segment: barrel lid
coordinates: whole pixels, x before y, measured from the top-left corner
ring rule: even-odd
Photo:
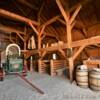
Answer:
[[[86,65],[80,65],[76,67],[78,68],[77,69],[83,70],[87,70],[88,69]]]
[[[93,68],[93,72],[94,71],[100,72],[100,68]]]

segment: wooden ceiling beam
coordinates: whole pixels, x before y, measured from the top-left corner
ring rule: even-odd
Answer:
[[[30,22],[28,23],[35,33],[38,35],[39,33],[32,23]]]
[[[33,25],[39,25],[39,23],[30,19],[27,18],[19,15],[6,10],[2,9],[0,9],[0,16],[2,16],[10,18],[14,20],[16,20],[24,22],[28,24],[29,24],[30,21]]]
[[[26,55],[25,59],[26,58],[27,59],[31,56],[35,54],[38,54],[39,52],[39,50],[27,50],[24,52]]]
[[[75,19],[77,15],[82,7],[82,6],[83,5],[79,4],[76,9],[75,11],[70,19],[70,23],[72,23]]]
[[[23,35],[24,35],[24,32],[21,31],[14,28],[3,25],[0,24],[0,30],[7,32],[11,32],[10,33],[12,32],[19,33]]]
[[[71,46],[74,47],[80,47],[80,48],[76,54],[75,53],[74,58],[86,47],[90,45],[92,45],[100,43],[100,36],[95,36],[95,37],[87,39],[80,40],[72,42]],[[49,52],[58,50],[63,49],[64,49],[68,48],[68,44],[67,43],[63,44],[65,45],[59,46],[60,45],[53,47],[42,48],[38,50],[32,50],[28,52],[28,54],[27,58],[31,55],[38,53],[40,51],[45,51]],[[82,47],[81,48],[81,46],[82,46]]]
[[[78,51],[73,55],[74,56],[72,57],[74,61],[77,57],[82,51],[85,47],[85,45],[84,45],[82,46],[78,49]]]
[[[62,56],[66,59],[66,57],[65,52],[61,49],[57,50],[60,52]]]
[[[63,19],[59,18],[57,20],[63,24],[66,25],[66,23]]]
[[[24,38],[18,33],[16,33],[20,39],[24,42],[25,42]]]
[[[61,3],[60,0],[56,0],[56,2],[61,12],[61,13],[63,16],[66,22],[68,22],[70,15],[69,17],[69,12],[65,12]]]
[[[84,45],[88,46],[89,45],[94,45],[100,43],[100,36],[96,36],[91,38],[90,38],[77,41],[76,41],[72,43],[72,47],[75,47]]]
[[[40,8],[37,16],[38,16],[38,21],[41,25],[40,21],[41,23],[41,14],[45,5],[45,3],[43,3]]]
[[[60,16],[58,16],[60,15],[56,16],[52,18],[43,24],[44,25],[46,26],[51,24],[55,22]]]
[[[27,6],[32,9],[36,10],[40,9],[38,7],[30,3],[25,0],[18,0],[16,1],[22,4]]]
[[[100,36],[96,36],[91,38],[90,38],[76,41],[72,42],[71,47],[79,47],[83,45],[87,46],[96,44],[100,43]],[[68,48],[68,44],[66,42],[64,45],[60,46],[59,45],[54,47],[43,48],[40,50],[45,51],[43,50],[51,51],[55,51],[59,49],[60,47],[60,49],[64,49]]]

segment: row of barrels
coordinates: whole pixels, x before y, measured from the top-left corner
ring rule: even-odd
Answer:
[[[76,79],[77,85],[78,85],[83,88],[87,88],[90,87],[91,89],[96,91],[100,91],[100,69],[99,68],[95,68],[88,70],[89,69],[85,67],[87,66],[83,65],[82,66],[78,66],[76,70]],[[81,67],[83,66],[83,68]]]

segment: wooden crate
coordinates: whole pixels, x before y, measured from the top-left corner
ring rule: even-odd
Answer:
[[[49,64],[49,60],[38,60],[38,69],[39,73],[47,73],[48,72],[48,68],[47,61]]]
[[[58,70],[62,69],[63,71],[63,69],[68,67],[67,66],[66,60],[49,60],[51,61],[47,60],[39,60],[38,63],[38,67],[39,73],[47,73],[51,75],[52,76],[58,75],[57,74],[57,70]],[[49,73],[48,71],[49,68]],[[48,65],[49,63],[49,67]],[[47,65],[47,63],[48,63],[48,64]]]
[[[50,60],[51,70],[51,76],[53,76],[57,75],[57,70],[67,68],[66,60]]]

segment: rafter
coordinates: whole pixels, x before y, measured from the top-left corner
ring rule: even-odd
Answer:
[[[24,35],[24,32],[21,31],[14,28],[3,25],[0,24],[0,30],[7,32],[11,32],[10,33],[12,32],[19,33],[23,35]]]
[[[56,2],[64,18],[67,23],[69,19],[69,12],[66,13],[60,1],[61,0],[56,0]]]
[[[87,45],[86,46],[97,44],[100,43],[100,36],[96,36],[91,38],[90,38],[76,41],[72,42],[71,46],[74,47],[79,47],[83,45]],[[59,49],[59,48],[64,49],[68,48],[68,44],[66,42],[64,45],[60,46],[59,45],[54,47],[43,48],[40,50],[45,51],[43,50],[51,51],[55,51]]]
[[[0,9],[0,16],[2,16],[10,18],[14,20],[16,20],[24,22],[28,24],[29,24],[30,21],[33,25],[39,25],[39,23],[30,19],[27,18],[14,13],[3,9]]]
[[[72,57],[74,61],[77,57],[82,51],[85,47],[85,45],[84,45],[82,46],[78,49],[78,51],[73,55],[74,56]]]
[[[70,23],[72,23],[75,19],[77,15],[82,7],[82,6],[83,5],[79,4],[75,11],[70,19]]]
[[[66,59],[66,57],[65,52],[61,49],[59,49],[59,51],[64,58]]]
[[[39,10],[37,17],[38,15],[38,20],[39,24],[40,22],[41,18],[40,20],[41,17],[40,16],[42,12],[45,5],[45,3],[43,3]]]
[[[58,16],[60,15],[56,16],[52,18],[43,24],[44,25],[46,26],[51,24],[55,22],[60,16]]]
[[[31,28],[32,28],[34,32],[38,35],[39,32],[37,30],[30,21],[29,24]]]
[[[33,5],[25,0],[18,0],[16,1],[27,6],[32,9],[37,10],[39,9],[37,6]]]
[[[19,35],[17,36],[21,38],[20,39],[24,42],[25,41],[23,37],[18,33],[15,34]]]

